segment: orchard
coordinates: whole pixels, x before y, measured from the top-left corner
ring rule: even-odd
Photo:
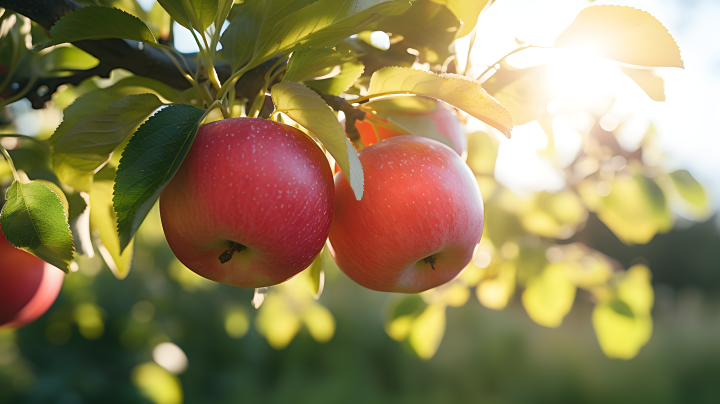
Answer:
[[[41,352],[45,364],[63,356],[107,361],[96,390],[68,379],[52,382],[64,402],[221,402],[264,397],[258,386],[273,390],[263,374],[282,372],[289,358],[341,355],[402,357],[430,364],[445,350],[471,350],[471,339],[456,337],[479,327],[475,312],[533,321],[527,330],[560,339],[566,318],[581,334],[593,332],[592,345],[581,348],[615,364],[639,360],[653,334],[655,293],[652,261],[612,256],[593,235],[601,231],[624,248],[653,244],[655,237],[673,231],[676,216],[704,222],[712,213],[705,189],[686,169],[667,170],[652,123],[630,149],[620,132],[633,113],[618,113],[623,95],[609,85],[579,102],[547,84],[572,77],[552,74],[560,62],[586,58],[609,68],[597,81],[626,85],[654,102],[665,100],[663,81],[653,71],[685,68],[678,45],[666,27],[650,13],[633,7],[585,3],[551,43],[526,42],[521,36],[485,65],[473,61],[493,39],[482,26],[504,1],[416,0],[87,0],[0,0],[0,188],[3,194],[0,229],[0,399],[50,402],[33,382],[31,361],[2,352]],[[508,147],[536,147],[510,171],[530,185],[519,192],[502,179],[501,158]],[[419,366],[389,370],[386,382],[410,386]],[[323,396],[327,402],[342,402],[356,393],[349,389]],[[329,359],[319,359],[332,375],[344,372]],[[294,382],[320,387],[300,370]],[[420,389],[403,399],[427,402]],[[279,364],[271,372],[258,352]],[[463,402],[450,392],[437,402]],[[492,359],[478,374],[493,375]],[[382,354],[368,341],[386,341]],[[74,364],[75,373],[89,374],[86,365]],[[290,398],[277,392],[272,402],[287,402]],[[548,186],[541,174],[550,172],[555,182]],[[359,366],[355,371],[359,377],[374,371]],[[294,398],[311,402],[312,391]],[[322,387],[343,385],[339,379]]]

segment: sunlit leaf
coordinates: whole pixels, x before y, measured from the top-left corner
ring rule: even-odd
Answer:
[[[321,251],[307,270],[309,273],[309,277],[311,289],[311,292],[316,301],[320,297],[324,288],[325,276],[322,266],[322,259],[323,255]]]
[[[277,84],[271,88],[272,98],[277,110],[286,114],[292,119],[304,127],[317,137],[320,141],[334,157],[340,167],[346,175],[358,201],[362,198],[364,185],[364,177],[362,167],[354,148],[346,136],[335,115],[325,102],[313,91],[299,83],[286,82]]]
[[[503,63],[500,69],[484,82],[483,87],[511,114],[513,125],[522,125],[537,119],[546,111],[547,104],[551,101],[551,93],[546,85],[547,79],[547,65],[542,65],[521,69],[512,68]]]
[[[674,39],[663,25],[648,12],[631,7],[610,5],[589,6],[582,10],[571,24],[555,41],[555,47],[588,49],[595,52],[601,56],[632,65],[652,67],[684,67],[680,54],[680,50]]]
[[[493,309],[500,310],[506,307],[515,290],[515,282],[516,270],[515,265],[511,262],[505,262],[501,264],[497,277],[484,280],[479,284],[476,291],[478,299],[483,306]]]
[[[96,169],[109,158],[110,153],[132,133],[140,123],[144,121],[152,112],[163,104],[156,96],[149,93],[139,95],[128,95],[114,102],[104,110],[85,117],[64,131],[58,131],[54,139],[53,156],[53,163],[54,169],[60,179],[67,184],[81,191],[89,192],[93,174]]]
[[[250,324],[247,313],[242,307],[232,307],[227,311],[224,324],[227,334],[232,338],[238,339],[246,335],[249,329]]]
[[[22,183],[15,180],[8,189],[5,196],[6,201],[0,213],[0,227],[7,240],[15,247],[20,248],[33,254],[68,273],[70,263],[73,257],[74,246],[70,229],[67,220],[62,200],[57,194],[45,185],[38,182]]]
[[[152,402],[158,404],[183,404],[183,391],[179,378],[153,362],[147,362],[134,367],[130,374],[133,384],[137,386],[143,396]]]
[[[340,73],[333,77],[319,80],[314,80],[304,81],[302,84],[326,94],[335,95],[339,95],[349,89],[360,77],[364,71],[364,65],[359,62],[349,62],[341,65]]]
[[[654,101],[665,101],[664,80],[660,77],[653,74],[652,70],[642,69],[637,69],[621,66],[621,70],[641,87],[646,94]]]
[[[686,170],[678,170],[669,174],[680,196],[691,205],[702,210],[706,209],[709,203],[706,192],[702,185]]]
[[[654,294],[651,282],[651,273],[647,266],[638,264],[627,270],[624,278],[618,286],[617,292],[620,299],[628,304],[635,314],[649,314],[654,304]]]
[[[112,38],[120,38],[138,41],[153,45],[158,43],[149,28],[139,18],[118,9],[103,7],[90,6],[75,10],[59,19],[52,27],[50,31],[51,41],[37,44],[33,47],[33,51],[37,52],[47,47],[63,43],[84,40],[92,40]]]
[[[194,139],[205,111],[187,104],[173,104],[163,109],[151,117],[136,131],[124,151],[116,175],[113,202],[118,219],[117,226],[120,242],[120,251],[124,251],[142,222],[178,169],[187,154]]]
[[[113,181],[96,181],[92,184],[92,188],[90,194],[90,224],[92,231],[97,233],[101,243],[97,245],[99,251],[105,262],[117,279],[122,279],[126,278],[131,268],[133,253],[133,239],[121,254],[120,249],[120,243],[116,229],[117,217],[113,207]]]
[[[447,74],[440,75],[410,68],[394,67],[387,67],[375,72],[372,77],[369,90],[371,96],[411,94],[423,95],[441,100],[462,110],[499,130],[509,137],[513,126],[512,120],[507,110],[502,106],[481,87],[479,83],[462,76]]]
[[[328,342],[333,337],[335,330],[335,321],[332,315],[328,309],[318,304],[314,304],[308,309],[303,312],[301,317],[311,335],[315,341],[322,343]]]
[[[293,340],[300,328],[300,319],[297,314],[290,310],[282,297],[276,294],[271,296],[267,300],[260,308],[255,322],[258,332],[265,337],[272,348],[279,349],[283,349]]]
[[[651,336],[652,330],[652,320],[649,314],[633,317],[629,317],[616,311],[609,303],[597,304],[593,311],[592,320],[598,340],[603,351],[607,357],[623,359],[631,359],[637,355],[641,347],[645,345]]]
[[[576,288],[568,276],[568,272],[563,264],[549,264],[545,268],[539,275],[529,280],[525,289],[522,294],[522,302],[528,314],[536,323],[548,327],[557,327],[561,324],[563,319],[569,312],[574,302],[576,292]]]
[[[439,304],[434,304],[428,306],[423,313],[418,316],[414,321],[411,327],[408,339],[410,345],[420,358],[428,360],[433,357],[437,351],[444,335],[446,324],[446,306]]]
[[[345,63],[355,58],[348,53],[341,53],[329,47],[307,47],[294,52],[288,63],[287,69],[283,81],[288,82],[299,82],[323,75],[323,70]]]
[[[471,33],[477,23],[480,13],[484,8],[488,2],[488,0],[432,0],[437,3],[444,4],[462,23],[460,30],[456,33],[456,38],[461,38]]]

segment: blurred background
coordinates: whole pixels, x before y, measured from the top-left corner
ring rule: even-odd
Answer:
[[[521,43],[549,47],[589,2],[577,0],[499,0],[481,14],[474,41],[472,34],[455,42],[456,70],[484,81],[484,87],[510,110],[517,125],[510,140],[483,124],[460,114],[469,142],[468,164],[477,177],[486,205],[486,231],[472,263],[458,280],[432,291],[410,296],[372,292],[354,284],[335,266],[325,250],[320,258],[326,282],[321,296],[315,301],[307,273],[269,291],[260,310],[252,308],[253,292],[214,283],[195,275],[175,259],[164,239],[157,209],[152,212],[137,234],[132,270],[126,280],[117,280],[100,257],[77,256],[79,270],[67,276],[60,296],[46,316],[16,331],[0,330],[0,403],[8,403],[318,403],[412,402],[557,403],[715,403],[720,402],[720,224],[716,211],[720,205],[720,125],[713,119],[720,106],[720,50],[711,39],[719,35],[720,4],[711,0],[645,0],[613,2],[646,10],[663,23],[680,47],[685,68],[632,69],[584,50],[526,49],[485,71]],[[51,108],[34,111],[26,100],[13,104],[2,132],[48,138],[62,118],[62,109],[89,86],[104,87],[113,81],[95,80],[59,94]],[[34,179],[52,175],[40,151],[31,144],[3,139],[18,167]],[[155,1],[149,0],[136,9],[132,1],[105,2],[138,14],[151,11]],[[183,52],[193,52],[187,33],[175,26],[175,46]],[[10,185],[9,171],[0,162],[0,188]],[[422,53],[414,62],[415,67],[432,67],[434,61]]]

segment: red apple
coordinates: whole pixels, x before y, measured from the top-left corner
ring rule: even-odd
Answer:
[[[483,226],[483,205],[477,182],[469,168],[452,149],[434,140],[413,136],[400,136],[384,140],[359,152],[365,176],[365,190],[362,200],[357,201],[343,172],[335,175],[335,212],[329,238],[330,251],[339,268],[358,284],[377,291],[415,293],[441,285],[457,277],[471,260],[473,252],[481,237]]]
[[[52,306],[60,292],[64,277],[64,273],[59,269],[30,254],[11,245],[0,230],[0,328],[16,329],[24,326],[34,321],[41,316]]]
[[[429,112],[417,113],[403,113],[403,115],[430,118],[435,124],[437,132],[446,137],[451,141],[454,146],[453,148],[464,161],[467,156],[467,139],[461,128],[457,117],[453,108],[441,102],[434,102],[435,106],[434,110]],[[382,119],[368,112],[364,121],[356,121],[355,125],[360,133],[362,142],[366,147],[378,142],[378,136],[382,140],[402,135],[402,134],[382,125],[387,123],[387,119]],[[373,127],[373,123],[378,130],[377,135]],[[396,110],[394,113],[401,113]],[[377,102],[383,102],[383,100]]]
[[[331,170],[328,161],[316,143],[299,130],[283,124],[259,118],[236,118],[218,121],[202,126],[184,162],[160,197],[160,213],[165,234],[170,247],[181,262],[196,273],[208,279],[238,287],[253,288],[275,285],[291,278],[310,265],[321,250],[328,235],[332,221],[334,192]]]

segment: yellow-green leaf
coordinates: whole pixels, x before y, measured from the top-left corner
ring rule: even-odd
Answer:
[[[353,146],[347,138],[337,118],[328,105],[312,90],[299,83],[286,82],[277,84],[273,87],[271,92],[273,101],[278,111],[284,113],[311,132],[327,149],[333,156],[345,173],[358,201],[362,198],[364,186],[364,176],[362,166]]]
[[[131,240],[128,245],[122,253],[120,251],[120,243],[116,229],[117,217],[113,207],[113,181],[95,181],[92,185],[90,196],[90,225],[93,233],[99,237],[101,243],[96,244],[101,255],[115,277],[119,279],[126,278],[130,270],[132,261],[134,240]]]
[[[513,124],[512,119],[509,112],[484,90],[478,82],[459,75],[447,74],[438,75],[425,71],[401,67],[386,67],[375,72],[372,77],[369,89],[369,96],[405,95],[409,94],[424,95],[443,101],[458,108],[492,126],[504,133],[509,139]]]
[[[621,66],[621,70],[637,84],[641,87],[644,92],[654,101],[665,101],[664,80],[660,77],[654,75],[651,70],[643,69],[637,69]]]
[[[427,307],[424,312],[415,319],[411,327],[409,335],[409,341],[410,345],[420,358],[428,360],[433,357],[439,347],[443,337],[446,326],[446,306],[439,304],[432,304]]]
[[[618,312],[608,303],[597,304],[593,312],[592,319],[594,328],[601,348],[607,357],[623,359],[631,359],[636,356],[642,346],[646,344],[650,337],[652,332],[652,318],[648,315],[630,317]]]
[[[522,302],[528,314],[536,323],[548,327],[557,327],[561,325],[563,319],[569,312],[574,302],[576,291],[576,287],[571,281],[565,264],[548,264],[539,275],[530,279],[522,295]]]
[[[684,67],[679,48],[672,36],[663,25],[648,12],[631,7],[610,5],[599,5],[585,8],[581,11],[573,22],[555,41],[555,47],[588,49],[604,57],[632,65],[651,67]]]
[[[488,0],[431,0],[440,4],[444,4],[463,24],[456,34],[456,38],[460,38],[470,34],[476,25],[480,14],[488,2]]]

